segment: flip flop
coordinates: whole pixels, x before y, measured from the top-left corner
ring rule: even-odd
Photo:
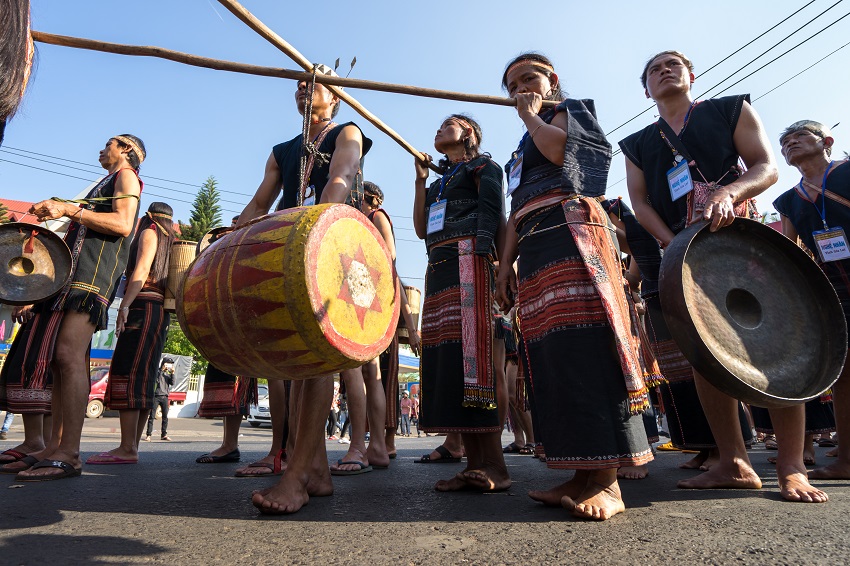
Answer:
[[[50,481],[80,476],[83,470],[75,468],[70,464],[66,462],[57,460],[43,460],[31,466],[30,470],[45,468],[54,468],[61,469],[62,473],[53,475],[35,476],[21,476],[19,473],[14,480],[21,482],[37,482]]]
[[[521,446],[515,442],[513,442],[503,448],[503,453],[518,453],[522,450],[523,446]]]
[[[34,465],[40,461],[36,457],[29,455],[27,455],[22,458],[13,462],[8,462],[0,466],[0,473],[11,474],[16,474],[22,471],[30,469]],[[20,461],[28,465],[24,468],[11,469],[7,468],[8,465],[15,464],[19,463]]]
[[[15,459],[11,460],[6,460],[0,461],[0,464],[6,464],[15,462],[19,461],[27,455],[14,449],[9,449],[4,451],[0,455],[12,456]]]
[[[280,475],[283,473],[282,464],[286,459],[286,454],[285,450],[280,450],[274,458],[273,463],[269,464],[269,463],[260,461],[251,463],[246,467],[251,468],[266,468],[269,472],[252,474],[243,472],[237,470],[234,474],[235,477],[263,477],[275,475]]]
[[[360,469],[354,470],[337,470],[331,469],[330,471],[331,475],[343,476],[357,475],[370,472],[374,469],[371,465],[366,465],[358,461],[343,461],[339,459],[336,465],[358,465]]]
[[[430,463],[457,463],[461,462],[462,457],[454,457],[448,449],[443,444],[433,449],[442,457],[435,459],[431,458],[430,454],[425,454],[419,459],[413,461],[416,463],[421,463],[425,464]]]
[[[535,447],[532,443],[528,443],[519,450],[519,454],[524,455],[533,455],[535,451]]]
[[[215,456],[209,453],[204,454],[196,459],[196,463],[207,464],[229,463],[234,462],[239,462],[241,457],[239,449],[237,448],[229,453],[219,456]]]
[[[85,463],[87,465],[106,465],[129,464],[137,464],[139,459],[129,459],[123,458],[113,455],[108,452],[103,452],[96,455],[94,455],[88,458]],[[94,460],[94,458],[99,458],[99,460]]]
[[[834,447],[838,446],[838,443],[834,440],[830,438],[823,438],[817,440],[817,445],[820,447]]]
[[[657,450],[662,451],[680,451],[680,449],[675,447],[672,443],[673,442],[669,441],[665,443],[658,446],[657,445]]]

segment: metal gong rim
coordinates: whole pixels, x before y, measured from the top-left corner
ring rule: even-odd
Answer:
[[[51,298],[60,292],[71,276],[72,257],[67,245],[58,235],[46,228],[26,223],[8,223],[0,226],[0,303],[20,306],[41,302]],[[32,251],[27,249],[31,242]]]
[[[818,266],[795,244],[774,230],[756,221],[737,217],[732,225],[712,233],[705,222],[693,225],[677,235],[665,251],[661,266],[660,297],[663,313],[672,336],[692,366],[716,387],[735,398],[758,406],[783,407],[813,399],[828,389],[840,375],[848,349],[846,324],[840,302],[831,284]]]

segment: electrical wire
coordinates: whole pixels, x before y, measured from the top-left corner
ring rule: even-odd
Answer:
[[[2,146],[2,150],[8,149],[40,156],[41,157],[47,157],[56,160],[63,161],[80,165],[84,165],[99,171],[100,166],[94,166],[88,163],[73,160],[36,152],[29,150],[7,146]],[[183,185],[193,187],[200,188],[203,186],[196,183],[190,183],[151,176],[152,175],[145,174],[146,178]],[[251,197],[253,195],[246,193],[217,189],[220,192],[243,196]]]
[[[753,100],[755,102],[771,93],[812,68],[839,51],[847,47],[850,43],[848,42],[812,64],[766,92]]]
[[[752,40],[736,50],[713,65],[708,69],[699,75],[701,77],[744,49],[763,37],[796,15],[815,1],[812,0],[779,22],[760,34]],[[606,133],[607,136],[620,129],[654,108],[654,104]],[[844,0],[838,0],[838,2],[805,24],[800,28],[791,34],[792,35],[819,17],[824,13],[839,3]],[[733,75],[740,71],[740,69],[733,74]]]

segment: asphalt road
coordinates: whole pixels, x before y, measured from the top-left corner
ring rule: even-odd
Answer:
[[[819,482],[831,496],[827,504],[794,504],[779,500],[774,471],[761,444],[750,453],[752,460],[766,487],[759,491],[677,491],[676,481],[694,474],[676,467],[689,456],[678,453],[659,453],[646,480],[622,482],[627,512],[604,523],[581,522],[559,509],[546,509],[525,496],[528,490],[548,488],[565,480],[569,475],[550,470],[530,456],[506,455],[514,483],[509,492],[486,495],[470,493],[441,494],[432,490],[435,480],[452,476],[462,465],[415,465],[412,460],[437,445],[441,438],[399,438],[399,457],[388,470],[334,479],[336,492],[332,497],[314,498],[297,514],[285,517],[261,517],[250,503],[250,491],[270,485],[275,478],[240,479],[231,475],[240,464],[196,465],[195,456],[219,446],[221,420],[172,419],[169,434],[175,441],[143,443],[141,463],[127,466],[86,466],[82,477],[37,484],[14,483],[14,476],[0,475],[0,489],[6,490],[0,504],[0,564],[234,564],[538,564],[549,563],[664,564],[671,563],[738,564],[850,564],[850,482]],[[116,418],[87,419],[83,439],[84,456],[115,447],[118,437]],[[271,431],[242,425],[242,462],[249,462],[267,453]],[[2,449],[16,445],[23,437],[18,419]],[[328,441],[329,460],[343,456],[346,446]],[[818,462],[826,462],[825,449],[817,449]]]

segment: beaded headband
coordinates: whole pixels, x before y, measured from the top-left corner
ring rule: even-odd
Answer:
[[[135,152],[141,164],[145,159],[146,155],[144,151],[142,151],[138,144],[131,139],[125,136],[115,136],[111,139],[114,139],[130,147]]]

